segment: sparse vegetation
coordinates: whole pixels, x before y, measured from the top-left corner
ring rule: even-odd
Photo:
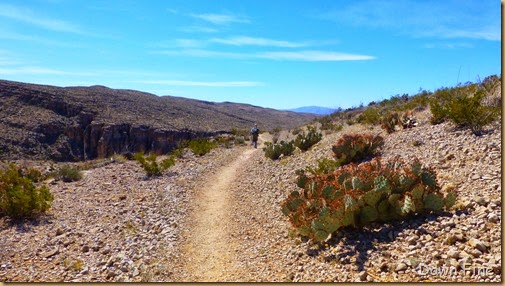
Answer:
[[[323,160],[318,160],[318,164],[317,168],[308,167],[307,165],[306,169],[310,174],[316,175],[327,174],[333,171],[340,166],[340,162],[336,161],[326,158],[321,159]]]
[[[438,90],[430,100],[430,108],[432,115],[430,122],[433,124],[438,124],[448,120],[452,122],[458,127],[468,127],[476,135],[481,135],[484,126],[498,119],[498,115],[501,115],[501,106],[487,105],[484,104],[484,99],[489,96],[489,92],[484,85],[472,84],[460,86],[453,88],[446,88]]]
[[[54,178],[58,180],[62,180],[64,182],[71,182],[78,181],[82,179],[82,174],[80,170],[76,168],[73,168],[68,165],[63,165],[59,170],[55,172],[54,177]]]
[[[416,159],[410,165],[397,158],[384,164],[377,158],[369,162],[358,165],[350,164],[328,174],[307,176],[303,171],[299,171],[297,186],[303,190],[293,192],[282,202],[282,213],[288,217],[290,222],[299,235],[311,238],[317,241],[323,241],[341,228],[348,226],[361,227],[373,222],[388,222],[402,218],[408,215],[451,208],[455,204],[456,196],[455,192],[450,192],[444,196],[436,182],[436,173],[430,169],[422,168],[422,164]]]
[[[376,125],[380,123],[381,114],[378,108],[368,107],[370,108],[365,109],[358,117],[358,122],[362,124]]]
[[[340,138],[337,144],[332,146],[332,150],[334,154],[336,160],[339,164],[344,165],[352,162],[357,163],[364,160],[371,158],[377,154],[380,148],[384,145],[384,139],[380,136],[375,136],[367,134],[346,134],[341,138]]]
[[[196,155],[202,156],[208,153],[213,149],[218,147],[218,143],[217,142],[213,142],[206,138],[197,138],[199,139],[194,139],[189,142],[188,146],[191,151]]]
[[[307,134],[305,134],[305,132],[298,134],[297,138],[294,141],[294,145],[302,150],[302,151],[306,151],[321,140],[322,138],[322,134],[315,129],[314,127],[310,126],[309,125]]]
[[[162,160],[159,165],[157,161],[157,155],[153,154],[146,156],[141,152],[134,154],[135,160],[139,162],[146,172],[148,177],[157,176],[161,176],[162,172],[169,168],[175,164],[175,156],[173,155],[166,159]]]
[[[49,209],[54,198],[48,187],[44,185],[40,186],[36,186],[30,177],[22,174],[22,170],[18,169],[14,164],[10,164],[5,170],[0,170],[0,216],[7,216],[15,219],[24,218],[33,218],[45,212]]]
[[[294,151],[295,147],[293,143],[293,141],[288,142],[282,141],[281,140],[279,144],[274,144],[269,142],[265,142],[266,147],[263,148],[264,153],[265,151],[265,156],[273,160],[277,160],[278,159],[282,156],[290,156]]]

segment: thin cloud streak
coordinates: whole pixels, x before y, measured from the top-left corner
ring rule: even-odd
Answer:
[[[500,14],[493,1],[468,2],[456,1],[416,1],[410,0],[380,1],[370,0],[353,2],[346,6],[340,6],[336,9],[330,9],[315,16],[318,18],[328,20],[342,24],[375,29],[386,29],[395,30],[401,33],[416,37],[457,38],[482,39],[492,41],[501,41],[500,22]]]
[[[266,46],[275,47],[294,48],[308,46],[308,43],[300,43],[278,40],[263,38],[243,36],[235,36],[237,37],[221,38],[214,38],[209,41],[222,44],[228,45],[239,46]]]
[[[186,56],[208,58],[219,58],[242,59],[266,59],[282,61],[344,61],[367,60],[373,60],[377,57],[366,55],[354,54],[324,51],[310,50],[287,52],[270,52],[248,53],[241,53],[223,52],[199,49],[188,49],[186,50],[178,50],[158,51],[153,53],[174,56]]]
[[[206,21],[215,25],[224,25],[232,23],[250,23],[250,20],[244,17],[239,16],[230,14],[221,14],[209,13],[206,13],[202,14],[189,14],[191,17]]]
[[[61,32],[66,32],[80,34],[87,34],[76,26],[68,22],[60,20],[54,19],[45,18],[35,14],[32,10],[22,8],[10,5],[0,4],[0,17],[8,18],[26,23],[31,24],[44,29]]]
[[[372,60],[376,57],[366,55],[352,54],[334,52],[316,51],[299,51],[297,52],[270,52],[260,53],[256,55],[258,58],[262,58],[276,60],[306,61],[347,61],[368,60]]]
[[[143,81],[134,81],[138,83],[149,84],[164,85],[179,86],[183,86],[206,87],[250,87],[263,86],[264,84],[260,82],[250,81],[218,81],[214,82],[204,81],[193,81],[171,80],[147,80]]]

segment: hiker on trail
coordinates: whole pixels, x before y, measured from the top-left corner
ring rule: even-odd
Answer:
[[[252,145],[255,147],[253,148],[257,148],[257,144],[259,133],[259,128],[258,130],[257,125],[256,123],[252,129],[251,129],[250,133],[252,136]]]

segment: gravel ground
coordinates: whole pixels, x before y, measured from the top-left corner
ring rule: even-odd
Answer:
[[[229,206],[224,227],[214,230],[222,232],[222,239],[230,246],[226,253],[234,267],[224,270],[222,281],[253,282],[259,281],[340,282],[368,281],[407,282],[429,281],[472,282],[501,282],[501,207],[501,131],[499,127],[478,138],[466,130],[455,131],[448,123],[432,126],[422,120],[419,127],[386,134],[379,128],[370,128],[359,125],[347,126],[340,132],[328,134],[311,150],[275,161],[266,158],[260,149],[251,153],[246,162],[236,168],[235,179],[227,183]],[[71,183],[53,182],[49,185],[55,197],[50,214],[35,221],[13,223],[4,218],[0,222],[0,280],[21,282],[44,281],[52,282],[65,281],[95,282],[102,281],[192,281],[189,264],[195,259],[183,249],[194,237],[192,233],[196,224],[192,217],[206,205],[201,200],[202,191],[212,185],[222,169],[235,161],[252,146],[230,149],[219,148],[202,157],[188,154],[162,176],[147,180],[142,169],[134,162],[111,162],[88,170],[81,181]],[[458,211],[418,216],[390,224],[377,224],[361,230],[343,229],[324,244],[315,244],[290,235],[288,222],[280,210],[280,202],[296,188],[294,171],[308,165],[315,166],[318,159],[332,156],[331,147],[344,133],[368,132],[385,137],[384,160],[398,155],[405,160],[416,157],[437,172],[437,179],[442,189],[453,188],[459,193]],[[281,138],[289,136],[285,131]],[[268,134],[262,138],[269,141]]]

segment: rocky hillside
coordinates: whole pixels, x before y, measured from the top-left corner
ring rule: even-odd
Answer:
[[[172,149],[178,140],[227,132],[233,129],[249,129],[256,121],[261,129],[268,130],[278,127],[286,130],[306,123],[313,119],[314,115],[275,110],[245,104],[209,102],[169,96],[159,97],[155,95],[137,91],[112,89],[102,86],[80,87],[60,87],[30,84],[1,80],[0,86],[0,158],[9,159],[17,158],[50,159],[63,161],[102,158],[115,153],[132,152],[143,150],[158,153],[164,153]]]
[[[190,253],[203,251],[216,245],[193,245],[196,216],[212,202],[201,195],[222,176],[223,167],[229,167],[246,152],[250,157],[238,168],[229,186],[220,190],[229,193],[224,227],[209,227],[208,232],[220,232],[219,241],[229,246],[219,257],[208,257],[211,261],[226,258],[227,263],[218,281],[339,282],[502,282],[501,220],[502,216],[501,185],[501,130],[496,123],[482,136],[475,136],[468,130],[457,130],[449,123],[430,125],[427,114],[418,114],[419,126],[389,134],[379,127],[372,128],[358,124],[344,126],[341,131],[327,134],[309,151],[273,161],[265,157],[262,150],[247,146],[215,149],[202,157],[186,152],[169,171],[159,177],[147,180],[141,167],[134,161],[96,160],[81,181],[67,183],[52,180],[50,187],[56,199],[49,214],[34,221],[14,224],[6,218],[0,219],[0,281],[51,281],[99,282],[114,281],[148,282],[153,281],[199,281],[193,270],[202,265]],[[321,246],[288,234],[290,226],[279,205],[291,191],[297,190],[295,170],[316,165],[318,159],[332,157],[331,145],[346,133],[378,133],[386,139],[382,154],[384,160],[397,156],[407,160],[416,156],[425,165],[436,170],[438,183],[443,189],[453,188],[457,191],[459,209],[437,214],[417,215],[398,222],[383,224],[379,223],[365,229],[343,229]],[[281,139],[292,137],[291,133],[282,132]],[[271,140],[271,135],[263,134],[261,140]]]

